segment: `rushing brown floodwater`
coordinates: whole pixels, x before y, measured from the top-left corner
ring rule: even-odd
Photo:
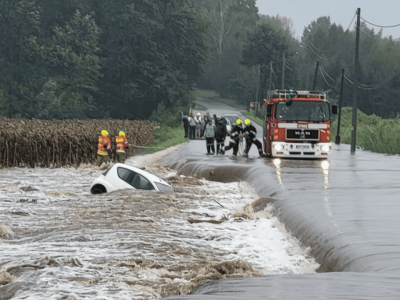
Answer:
[[[212,157],[205,159],[200,151],[196,151],[197,147],[193,145],[182,150],[179,161],[168,160],[167,164],[179,170],[179,174],[203,176],[209,179],[224,180],[243,179],[252,185],[260,196],[269,197],[273,204],[273,212],[285,225],[287,229],[306,247],[311,247],[310,252],[320,264],[319,273],[303,275],[272,275],[254,278],[218,281],[206,285],[195,291],[193,295],[182,297],[170,297],[174,299],[318,299],[400,299],[400,237],[398,233],[400,204],[398,200],[400,185],[397,180],[400,174],[400,157],[373,153],[358,149],[356,155],[351,155],[349,145],[334,146],[331,161],[260,159],[254,151],[248,159],[241,157]]]
[[[152,163],[150,156],[145,158],[133,158],[126,162],[135,165],[145,164],[147,170],[155,173],[172,184],[176,192],[169,195],[144,191],[124,191],[101,195],[89,195],[89,185],[102,171],[92,166],[83,166],[78,169],[71,168],[51,169],[32,169],[14,168],[0,170],[0,236],[0,299],[117,299],[154,299],[164,296],[188,294],[198,287],[212,280],[256,276],[271,274],[297,274],[313,272],[318,266],[308,254],[309,249],[301,248],[296,240],[289,235],[282,224],[270,213],[272,206],[266,201],[258,201],[254,207],[259,212],[254,212],[252,207],[246,205],[259,199],[254,189],[245,182],[237,181],[225,184],[201,179],[177,175],[176,171]]]

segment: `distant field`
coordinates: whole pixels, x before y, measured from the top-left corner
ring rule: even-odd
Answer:
[[[250,112],[242,112],[247,118],[261,126],[263,126],[264,120],[257,116],[255,116],[253,111],[248,111]]]
[[[242,111],[246,108],[243,104],[239,103],[235,100],[221,97],[218,93],[212,90],[207,90],[197,89],[194,91],[194,95],[196,98],[200,98],[213,99],[219,102],[225,103],[225,104]],[[202,110],[199,108],[195,108],[200,110]]]

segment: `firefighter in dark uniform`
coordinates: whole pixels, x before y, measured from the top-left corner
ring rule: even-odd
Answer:
[[[225,151],[229,150],[233,148],[233,155],[236,156],[238,152],[240,139],[243,133],[242,124],[241,118],[236,120],[236,124],[234,127],[231,132],[231,139],[228,146],[224,149],[226,150],[221,151],[223,155],[225,152]]]
[[[260,157],[264,157],[266,156],[263,152],[262,145],[260,141],[256,138],[257,132],[256,128],[252,125],[250,120],[246,118],[245,123],[245,127],[243,130],[246,140],[246,148],[243,156],[247,157],[250,149],[253,143],[257,146]]]
[[[215,135],[216,142],[217,148],[216,154],[223,154],[224,150],[224,148],[225,138],[227,133],[226,126],[223,122],[221,118],[218,118]]]

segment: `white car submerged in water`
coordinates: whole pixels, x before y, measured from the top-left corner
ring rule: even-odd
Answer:
[[[95,179],[90,188],[92,194],[108,193],[113,191],[127,189],[148,190],[152,190],[164,193],[168,193],[173,192],[172,187],[165,181],[155,175],[138,168],[120,163],[116,163],[107,169],[102,175]]]

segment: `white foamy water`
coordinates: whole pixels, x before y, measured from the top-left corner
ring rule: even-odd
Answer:
[[[271,274],[300,273],[313,272],[318,266],[303,248],[285,230],[283,225],[270,213],[271,207],[266,207],[263,211],[246,213],[242,208],[258,198],[251,186],[244,182],[222,183],[177,176],[175,172],[154,164],[154,158],[161,153],[155,155],[128,159],[126,163],[137,166],[146,163],[146,169],[171,182],[177,192],[167,195],[145,191],[129,191],[100,195],[90,195],[89,190],[90,183],[103,172],[92,166],[78,168],[46,169],[28,169],[16,168],[0,170],[0,276],[0,300],[14,295],[14,299],[155,299],[165,296],[190,293],[193,289],[210,280]],[[147,164],[152,164],[150,171]]]

